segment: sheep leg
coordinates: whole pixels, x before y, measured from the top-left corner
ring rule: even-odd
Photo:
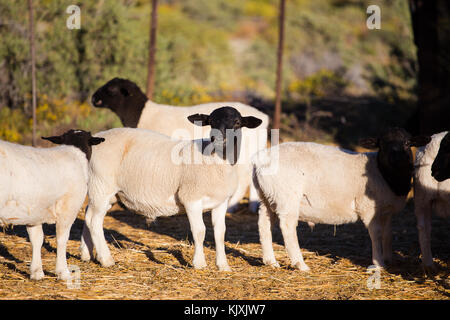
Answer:
[[[232,271],[228,264],[226,257],[224,241],[225,232],[226,228],[225,221],[225,217],[227,209],[228,201],[225,201],[217,207],[212,209],[211,213],[212,219],[212,223],[214,230],[214,234],[216,250],[216,264],[220,271]]]
[[[375,217],[368,225],[368,229],[371,240],[372,248],[372,264],[378,267],[384,268],[385,266],[383,261],[381,239],[381,225],[379,217]]]
[[[33,226],[27,226],[27,230],[32,247],[32,259],[30,267],[30,278],[33,280],[40,280],[44,277],[43,268],[42,270],[41,250],[44,238],[43,230],[41,225],[37,225]]]
[[[258,208],[261,204],[260,203],[261,199],[260,199],[257,187],[255,186],[255,182],[253,178],[253,167],[251,164],[250,169],[250,182],[249,205],[249,210],[253,213],[258,213]],[[255,151],[250,153],[253,155],[249,157],[251,158],[254,154],[255,155],[257,151],[267,149],[267,130],[258,130],[256,131],[252,131],[254,139],[256,140],[257,150],[253,150]],[[253,142],[248,143],[247,145],[254,146],[254,142],[255,140],[252,140]]]
[[[383,216],[381,221],[382,225],[382,241],[383,259],[386,264],[391,264],[392,262],[392,226],[391,221],[392,216],[389,214]]]
[[[203,244],[205,236],[206,229],[203,221],[202,212],[202,201],[200,200],[185,205],[185,207],[194,241],[194,250],[193,265],[195,269],[201,269],[207,266],[206,262],[203,249]]]
[[[255,186],[253,180],[250,184],[249,199],[249,208],[250,212],[255,213],[257,213],[260,200],[258,194],[258,192]]]
[[[272,230],[274,225],[275,219],[275,214],[269,209],[263,201],[259,208],[259,214],[258,225],[260,238],[260,242],[262,247],[263,259],[263,264],[275,267],[280,267],[275,257],[272,244]]]
[[[66,257],[67,243],[70,233],[72,223],[65,223],[57,222],[56,225],[57,250],[56,269],[56,274],[59,280],[70,280],[70,273],[68,269]]]
[[[80,245],[81,259],[83,261],[90,261],[91,258],[94,257],[94,247],[89,229],[86,223],[86,217],[85,220],[83,227],[81,241]],[[109,200],[110,207],[117,202],[117,198],[115,196],[111,197],[110,198],[110,202]],[[85,216],[86,216],[89,205],[88,205],[85,210]]]
[[[104,236],[103,228],[103,224],[104,218],[107,212],[111,206],[108,201],[104,201],[103,205],[94,204],[90,203],[86,212],[85,221],[89,229],[94,247],[96,250],[97,255],[96,260],[104,267],[108,267],[114,265],[114,260],[112,257]]]
[[[280,222],[280,227],[284,240],[285,246],[291,261],[291,264],[302,271],[308,271],[310,270],[304,261],[299,245],[296,228],[298,224],[298,219],[297,215],[283,214],[279,214]]]
[[[87,226],[86,219],[83,226],[81,241],[80,245],[81,259],[83,261],[90,261],[91,257],[93,257],[94,256],[92,239],[90,234],[89,229]],[[86,216],[87,211],[88,207],[87,205],[85,216]]]
[[[417,221],[417,225],[419,237],[419,241],[421,250],[422,258],[422,264],[426,272],[427,271],[433,271],[434,267],[431,249],[431,216],[432,210],[431,206],[429,202],[425,204],[420,204],[415,201],[415,213]]]

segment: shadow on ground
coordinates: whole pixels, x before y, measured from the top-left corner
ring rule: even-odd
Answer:
[[[371,243],[367,230],[361,222],[351,224],[334,226],[330,225],[316,225],[312,231],[306,223],[300,223],[297,229],[300,247],[307,250],[329,258],[335,263],[341,259],[347,259],[357,265],[364,267],[371,265]],[[405,209],[393,217],[392,227],[393,233],[393,264],[388,268],[388,272],[401,275],[404,279],[418,281],[422,278],[423,274],[419,258],[420,251],[418,241],[418,236],[412,202],[410,201]],[[252,243],[259,244],[259,236],[257,224],[257,215],[249,213],[245,208],[239,212],[232,214],[227,214],[226,221],[227,230],[225,239],[229,244],[226,249],[227,254],[242,258],[253,266],[262,266],[262,257],[250,255],[235,249],[232,244],[243,244]],[[115,210],[110,213],[113,218],[132,227],[150,231],[168,236],[180,241],[188,240],[193,242],[186,214],[159,218],[148,227],[144,217],[128,211]],[[450,256],[450,250],[448,246],[450,242],[449,221],[438,217],[433,217],[432,224],[432,243],[433,255],[437,259],[448,263]],[[205,246],[214,248],[214,239],[210,213],[205,213],[204,218],[206,229]],[[282,237],[278,224],[274,230],[273,240],[275,244],[283,245]],[[190,262],[178,252],[172,252],[181,264],[190,266]],[[147,255],[150,260],[157,262],[149,251]],[[104,232],[108,239],[108,231]]]
[[[124,235],[116,230],[104,228],[105,235],[107,241],[116,247],[120,249],[119,241],[126,241],[141,246],[146,246],[146,244],[133,240]],[[54,224],[50,225],[44,223],[43,227],[44,235],[44,242],[42,247],[48,252],[56,254],[57,249],[49,243],[48,238],[56,236],[56,229]],[[10,253],[6,247],[0,244],[0,256],[9,262],[4,262],[10,270],[15,270],[14,263],[23,263],[23,261],[17,258]],[[72,226],[69,239],[70,240],[80,241],[84,224],[84,220],[77,218]],[[7,235],[14,235],[25,239],[29,242],[26,226],[19,225],[12,228],[5,228],[3,232]],[[81,258],[79,254],[73,255],[67,252],[67,258],[74,258],[80,260]],[[29,243],[30,249],[30,260],[31,258],[31,243]]]

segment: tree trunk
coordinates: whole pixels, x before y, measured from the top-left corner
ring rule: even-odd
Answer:
[[[417,47],[417,55],[419,68],[418,79],[418,108],[414,120],[412,132],[416,132],[431,134],[443,131],[450,129],[450,121],[448,120],[450,116],[450,3],[446,0],[409,0],[414,36],[414,40]]]
[[[282,63],[284,40],[284,32],[285,10],[285,0],[280,0],[279,5],[279,36],[278,40],[277,61],[276,78],[275,107],[273,121],[273,129],[279,129],[280,127],[281,106],[282,72]]]
[[[151,0],[152,6],[151,19],[150,28],[149,51],[148,67],[147,88],[146,94],[150,100],[153,96],[154,86],[155,62],[156,41],[157,31],[157,21],[158,13],[157,15],[158,4],[158,0]]]
[[[34,25],[34,20],[33,5],[32,0],[28,0],[29,14],[29,33],[31,57],[31,68],[32,90],[32,145],[36,147],[36,83],[35,60],[35,48]]]

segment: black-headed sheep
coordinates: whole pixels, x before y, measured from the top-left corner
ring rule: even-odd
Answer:
[[[89,132],[78,130],[71,130],[62,135],[42,138],[63,146],[48,148],[37,148],[0,141],[0,224],[13,225],[26,225],[32,247],[32,259],[30,267],[31,279],[39,280],[44,277],[41,258],[41,249],[44,237],[42,223],[56,224],[56,239],[57,245],[56,274],[59,279],[66,280],[70,278],[66,260],[66,247],[71,227],[86,197],[88,181],[88,161],[92,152],[92,146],[101,143],[104,139],[91,136]]]
[[[262,123],[257,130],[242,129],[242,139],[241,154],[239,158],[239,180],[238,187],[230,200],[230,211],[235,210],[240,200],[244,197],[249,188],[249,207],[252,212],[256,212],[259,201],[257,193],[252,182],[252,169],[250,157],[258,151],[267,147],[267,131],[269,120],[267,115],[250,106],[237,102],[214,102],[191,106],[178,107],[156,103],[150,100],[146,96],[134,82],[126,79],[114,78],[97,90],[92,97],[92,103],[95,107],[108,108],[118,115],[125,127],[149,129],[175,138],[188,140],[206,138],[210,135],[210,127],[197,128],[187,119],[189,115],[198,113],[209,114],[214,110],[224,105],[234,107],[243,116],[253,116],[261,119]]]
[[[413,159],[410,146],[421,146],[428,142],[427,137],[412,137],[401,128],[392,128],[377,138],[366,139],[360,142],[366,148],[378,148],[378,152],[358,153],[335,147],[305,142],[287,142],[260,152],[254,158],[254,178],[262,200],[259,213],[259,227],[264,263],[269,265],[278,266],[272,248],[271,224],[278,215],[286,249],[292,264],[300,270],[309,270],[303,259],[298,242],[296,228],[298,221],[336,225],[355,222],[360,218],[368,229],[372,244],[372,260],[374,265],[382,267],[392,259],[391,238],[391,215],[402,210],[406,203],[406,198],[411,186],[413,171]],[[270,167],[270,172],[264,172]]]
[[[210,115],[198,114],[189,116],[189,121],[199,125],[212,127],[210,140],[173,140],[166,136],[146,129],[118,128],[96,134],[97,137],[105,138],[106,142],[97,148],[90,161],[89,202],[85,220],[87,228],[83,231],[81,254],[83,260],[90,260],[94,247],[97,254],[96,258],[104,266],[112,266],[114,262],[104,237],[102,226],[104,217],[117,195],[125,206],[152,219],[161,216],[169,216],[180,213],[186,213],[190,224],[195,246],[193,264],[194,268],[202,268],[206,266],[203,250],[205,231],[202,215],[204,210],[211,210],[216,246],[216,263],[220,270],[230,270],[226,259],[224,246],[225,216],[228,202],[237,188],[238,181],[237,154],[238,148],[235,142],[241,135],[241,128],[256,128],[261,124],[261,120],[252,116],[242,116],[235,108],[224,107],[214,110]]]
[[[431,248],[431,216],[433,212],[443,217],[450,217],[450,136],[448,132],[443,132],[431,136],[431,142],[423,148],[417,149],[415,165],[416,169],[414,179],[414,196],[415,212],[419,236],[419,240],[422,256],[422,264],[426,271],[431,271],[434,269]]]

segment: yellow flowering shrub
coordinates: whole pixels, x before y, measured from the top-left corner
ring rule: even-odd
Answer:
[[[344,88],[347,84],[345,80],[334,72],[329,70],[323,69],[309,76],[304,79],[297,79],[293,81],[289,84],[288,89],[289,94],[299,94],[302,98],[315,96],[316,97],[321,97],[330,94],[337,93]]]
[[[121,126],[120,121],[116,115],[109,110],[103,109],[96,109],[86,102],[73,101],[69,101],[62,99],[50,99],[45,95],[38,96],[38,105],[36,108],[36,131],[37,137],[44,135],[56,134],[69,129],[82,129],[97,132],[102,130]],[[21,108],[11,109],[3,106],[0,110],[0,139],[7,141],[28,144],[31,142],[33,120],[30,112],[26,112]]]
[[[4,107],[0,109],[0,139],[13,142],[17,142],[21,141],[22,137],[21,131],[27,126],[26,123],[26,118],[21,110],[12,110],[8,108]]]

